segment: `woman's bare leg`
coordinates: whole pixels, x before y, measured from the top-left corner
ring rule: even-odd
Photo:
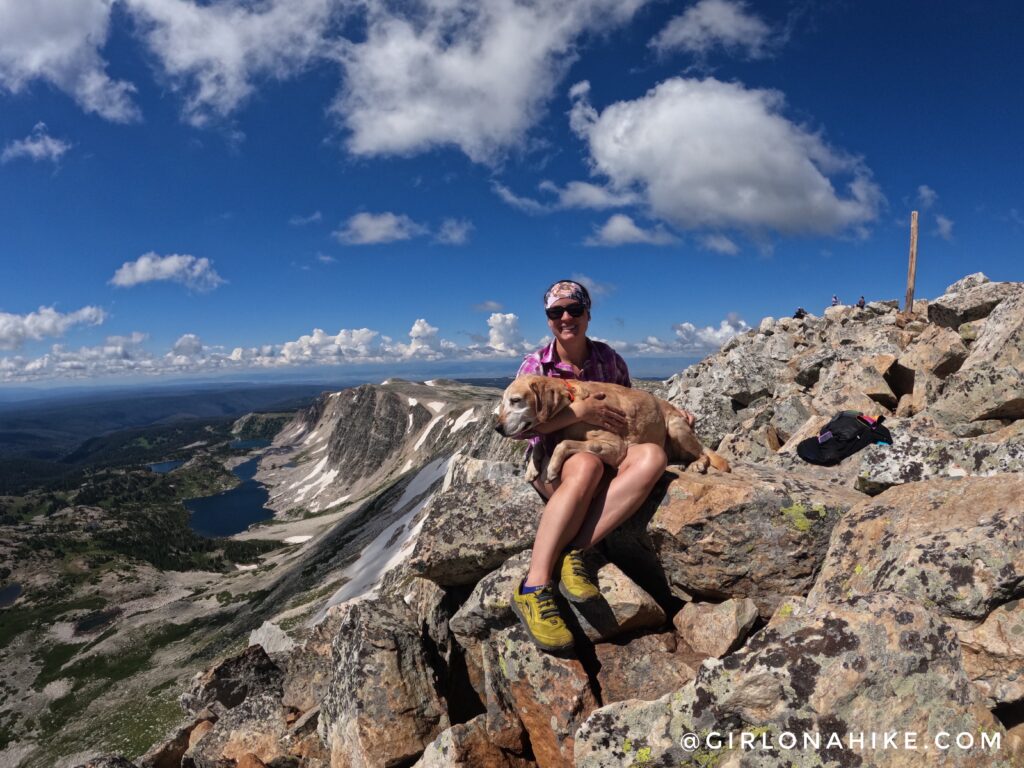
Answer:
[[[569,542],[577,533],[590,508],[594,495],[604,473],[605,465],[597,456],[587,453],[578,453],[567,459],[562,468],[560,480],[552,484],[543,484],[536,480],[535,485],[548,499],[536,534],[529,571],[525,582],[527,586],[538,586],[549,582],[558,556]]]
[[[570,540],[572,546],[582,549],[591,548],[636,512],[643,503],[667,467],[667,457],[662,447],[652,443],[629,446],[626,456],[604,494],[599,494],[593,499],[589,512],[576,533]]]

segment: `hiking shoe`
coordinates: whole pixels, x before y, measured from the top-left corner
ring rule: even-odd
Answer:
[[[596,580],[585,560],[583,550],[576,548],[570,548],[564,553],[559,566],[560,576],[559,589],[562,595],[572,602],[581,603],[600,598],[601,593],[597,585]]]
[[[559,610],[555,602],[553,591],[549,584],[527,594],[521,594],[518,586],[514,588],[511,607],[519,618],[531,639],[541,650],[558,652],[573,646],[573,637],[560,615]]]

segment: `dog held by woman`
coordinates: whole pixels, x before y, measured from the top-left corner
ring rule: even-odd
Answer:
[[[550,482],[558,478],[564,462],[575,453],[588,452],[598,456],[607,466],[616,467],[624,460],[629,445],[648,443],[662,445],[670,463],[693,464],[698,471],[706,472],[709,465],[722,472],[731,472],[728,462],[715,452],[702,446],[685,419],[673,405],[645,391],[608,383],[561,379],[537,375],[518,377],[504,392],[495,429],[503,436],[515,438],[546,422],[577,399],[596,398],[603,399],[624,412],[627,426],[626,434],[622,436],[587,423],[576,422],[555,434],[558,442],[551,456],[544,459],[545,468],[534,451],[525,477],[529,483],[538,477]]]

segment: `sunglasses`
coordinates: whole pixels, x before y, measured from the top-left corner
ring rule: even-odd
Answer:
[[[572,318],[576,318],[581,317],[587,309],[582,303],[575,303],[565,306],[557,306],[546,309],[545,313],[548,318],[552,320],[556,320],[562,317],[564,312],[568,312]]]

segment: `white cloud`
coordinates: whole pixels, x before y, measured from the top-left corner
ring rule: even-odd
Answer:
[[[503,305],[497,301],[487,300],[474,305],[472,306],[473,310],[479,312],[499,312],[503,309]]]
[[[630,206],[639,202],[640,198],[636,193],[629,191],[618,191],[587,182],[571,181],[563,189],[549,181],[540,183],[540,189],[558,195],[557,208],[574,208],[603,209]]]
[[[104,322],[106,315],[103,309],[93,306],[87,306],[70,313],[60,313],[53,307],[41,306],[37,311],[22,315],[0,312],[0,349],[17,349],[27,341],[37,341],[47,337],[60,337],[69,329],[78,325],[98,325]]]
[[[513,353],[519,352],[523,350],[524,340],[518,322],[518,316],[512,313],[492,313],[487,321],[489,329],[488,338],[488,344],[494,351]]]
[[[876,218],[882,195],[862,162],[828,146],[820,136],[782,116],[783,95],[776,91],[747,89],[741,84],[708,79],[673,78],[663,82],[638,99],[613,104],[600,113],[589,104],[587,87],[578,87],[570,117],[571,127],[587,142],[594,172],[606,176],[616,189],[638,191],[654,215],[683,229],[736,228],[756,233],[771,230],[786,234],[832,234],[860,227]],[[846,177],[846,196],[837,194],[830,176]]]
[[[468,242],[470,233],[474,228],[470,221],[449,218],[444,220],[435,238],[437,242],[444,244],[455,245],[461,245]]]
[[[331,0],[271,0],[255,3],[238,0],[219,0],[202,4],[187,0],[125,0],[150,50],[173,88],[185,94],[184,117],[189,124],[198,127],[226,118],[252,95],[260,79],[283,80],[302,72],[315,60],[328,52],[329,42],[326,38],[333,8],[342,5]]]
[[[532,214],[546,213],[549,210],[547,206],[533,199],[519,196],[514,193],[507,187],[494,181],[492,188],[497,195],[507,204],[524,212]]]
[[[931,187],[921,184],[917,190],[917,201],[920,207],[926,210],[934,204],[938,197],[937,193]]]
[[[595,235],[586,239],[584,244],[592,246],[615,246],[629,244],[665,245],[674,242],[674,237],[660,226],[652,230],[646,230],[637,225],[630,216],[623,214],[613,214],[605,224],[595,231]]]
[[[476,162],[492,162],[504,149],[521,144],[529,128],[540,118],[544,107],[574,56],[577,39],[583,34],[626,22],[646,0],[550,0],[527,2],[516,0],[424,0],[416,5],[418,13],[401,15],[384,3],[369,3],[365,40],[339,45],[339,57],[347,77],[333,109],[350,132],[348,147],[356,155],[409,154],[440,146],[455,146]]]
[[[289,220],[289,224],[293,226],[304,226],[313,223],[318,222],[322,220],[322,213],[318,210],[313,213],[305,216],[297,215],[292,216]]]
[[[752,59],[762,58],[768,55],[773,45],[771,28],[759,17],[749,12],[747,3],[734,0],[701,0],[680,15],[673,18],[649,44],[662,53],[674,50],[681,50],[701,56],[718,46],[737,53],[742,53]]]
[[[127,336],[109,336],[101,345],[71,349],[55,343],[47,353],[33,359],[22,356],[0,357],[0,381],[11,382],[50,379],[86,379],[114,375],[205,374],[228,371],[278,370],[313,365],[403,364],[409,362],[452,360],[512,360],[544,343],[524,340],[516,314],[494,312],[487,318],[488,335],[469,334],[474,342],[461,346],[441,337],[440,330],[421,317],[412,324],[406,341],[397,341],[370,328],[342,329],[333,335],[317,328],[295,340],[249,347],[206,346],[196,334],[183,333],[165,353],[151,353],[141,346],[147,335],[136,331]],[[731,336],[749,329],[745,322],[732,314],[718,325],[699,328],[687,322],[675,326],[675,337],[665,340],[650,336],[638,342],[614,341],[610,343],[623,355],[694,355],[710,353]],[[5,327],[0,316],[0,333]]]
[[[199,355],[203,350],[203,346],[202,342],[198,336],[194,334],[183,334],[175,343],[172,348],[172,353],[176,355],[189,356]]]
[[[212,290],[225,282],[214,269],[210,259],[186,255],[173,254],[162,257],[153,252],[148,252],[132,262],[126,262],[118,269],[110,280],[111,284],[120,287],[130,287],[149,282],[160,281],[169,281],[182,284],[193,290],[202,292]]]
[[[54,138],[48,134],[45,123],[39,121],[26,138],[9,143],[0,155],[0,163],[6,163],[17,158],[27,158],[34,161],[47,160],[56,163],[71,148],[71,144],[62,140]]]
[[[354,215],[345,223],[344,227],[332,233],[336,240],[346,244],[353,245],[379,244],[410,239],[426,233],[426,229],[406,216],[387,212],[376,214],[363,212]]]
[[[954,222],[945,216],[941,215],[936,215],[936,228],[935,233],[944,240],[951,241],[953,237],[953,230]]]
[[[107,39],[113,0],[7,0],[0,4],[0,87],[12,93],[20,93],[37,80],[46,82],[69,95],[86,111],[116,122],[129,122],[139,118],[139,111],[132,101],[133,85],[127,82],[112,80],[106,72],[106,63],[100,55]]]
[[[711,234],[705,236],[700,239],[701,246],[705,249],[718,253],[729,255],[735,255],[739,253],[740,249],[738,245],[732,240],[726,236],[719,234]]]
[[[318,261],[324,264],[331,264],[337,262],[336,258],[327,254],[317,252],[316,257]]]

